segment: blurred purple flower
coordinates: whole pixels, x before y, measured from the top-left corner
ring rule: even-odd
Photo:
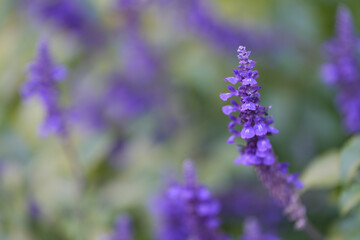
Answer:
[[[244,224],[244,232],[242,238],[239,239],[242,240],[280,240],[280,238],[272,234],[268,233],[263,233],[260,225],[258,221],[254,218],[250,218],[246,220]]]
[[[204,186],[197,182],[197,176],[195,166],[191,161],[187,160],[184,164],[184,172],[185,184],[172,184],[163,196],[155,202],[158,218],[158,239],[167,240],[193,239],[200,240],[220,240],[229,239],[219,233],[218,229],[220,222],[217,216],[220,210],[220,203],[212,197],[210,191]]]
[[[180,240],[187,239],[189,232],[188,228],[184,221],[186,218],[185,207],[185,203],[179,197],[182,191],[182,186],[174,183],[169,186],[167,190],[158,197],[152,202],[152,206],[153,216],[156,223],[155,225],[156,231],[156,239],[161,240]]]
[[[230,222],[230,225],[233,219],[237,223],[239,219],[244,219],[249,216],[253,216],[257,217],[262,224],[270,228],[275,228],[279,224],[282,219],[282,213],[281,209],[274,199],[270,197],[268,193],[262,189],[251,184],[238,184],[238,187],[231,188],[218,195],[222,207],[221,216],[225,220],[225,224]]]
[[[79,39],[82,44],[88,47],[95,47],[103,44],[105,40],[105,34],[93,17],[89,15],[85,3],[81,0],[24,0],[30,11],[34,17],[43,22],[49,23],[60,29],[67,31],[78,39]]]
[[[119,215],[116,219],[114,225],[113,233],[110,235],[104,238],[101,238],[101,240],[130,240],[134,239],[133,234],[132,224],[130,218],[126,215]]]
[[[359,64],[357,56],[359,49],[359,39],[355,32],[351,14],[348,8],[344,6],[340,6],[337,11],[336,30],[336,37],[333,38],[324,45],[325,51],[327,55],[327,62],[323,65],[321,70],[323,79],[327,84],[334,85],[338,90],[338,94],[336,98],[336,103],[343,117],[344,122],[348,130],[352,133],[360,132],[360,85]]]
[[[246,165],[254,165],[260,179],[273,195],[285,209],[285,212],[291,220],[295,221],[296,228],[303,228],[306,223],[306,211],[300,200],[297,192],[297,188],[301,188],[302,184],[298,179],[296,174],[287,174],[288,163],[278,163],[272,149],[268,136],[279,132],[278,130],[270,126],[273,122],[272,118],[268,116],[268,109],[260,105],[260,94],[257,92],[261,89],[257,84],[256,78],[259,76],[257,71],[252,70],[257,62],[249,59],[250,51],[246,51],[245,47],[241,46],[238,48],[239,69],[234,69],[235,77],[229,77],[224,79],[234,85],[239,82],[242,84],[236,89],[231,85],[227,86],[231,93],[224,93],[220,94],[220,98],[225,101],[232,97],[236,97],[241,98],[239,102],[232,99],[231,104],[223,107],[223,111],[226,115],[230,115],[231,121],[229,125],[229,130],[232,134],[227,143],[233,143],[235,138],[239,137],[246,141],[246,145],[240,149],[240,155],[235,161],[236,164],[240,163]],[[234,128],[238,125],[242,126],[242,131]],[[239,112],[235,117],[230,113]]]
[[[141,14],[144,7],[140,1],[135,1],[121,0],[117,2],[117,13],[124,18],[124,24],[119,30],[120,37],[122,42],[120,46],[120,56],[122,60],[122,70],[110,74],[108,80],[108,86],[104,96],[105,112],[106,116],[110,121],[122,125],[126,125],[135,118],[162,103],[165,97],[167,84],[162,82],[163,77],[159,77],[162,70],[162,65],[160,60],[153,50],[153,48],[147,41],[141,29]]]
[[[66,135],[65,118],[64,114],[59,105],[59,92],[56,85],[66,77],[66,69],[62,66],[55,65],[48,49],[47,42],[43,40],[38,43],[37,55],[34,61],[29,66],[27,77],[27,81],[22,85],[21,94],[24,99],[34,95],[38,96],[41,100],[46,110],[46,118],[40,129],[40,135],[43,136],[53,133],[62,136]]]
[[[203,240],[220,239],[226,239],[225,237],[220,235],[217,230],[219,225],[220,225],[220,221],[217,216],[220,211],[220,203],[216,200],[213,199],[210,192],[205,186],[198,184],[197,179],[197,175],[195,167],[192,161],[188,160],[184,162],[184,174],[185,184],[181,193],[181,197],[185,202],[185,210],[187,217],[185,221],[188,226],[191,236],[195,239]]]
[[[268,45],[272,38],[270,33],[262,32],[260,33],[244,26],[229,23],[219,17],[216,12],[209,5],[209,1],[199,0],[188,0],[168,1],[158,0],[162,6],[169,6],[166,4],[172,4],[176,12],[181,14],[176,16],[176,20],[181,21],[182,24],[185,23],[186,27],[202,38],[216,48],[231,51],[238,46],[239,42],[240,41],[254,48],[262,48]]]
[[[33,221],[38,221],[40,218],[42,214],[40,207],[36,201],[32,198],[27,202],[27,210],[29,218]]]

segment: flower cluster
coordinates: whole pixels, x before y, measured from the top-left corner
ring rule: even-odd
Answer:
[[[235,76],[226,78],[224,79],[235,86],[239,81],[241,84],[237,89],[230,85],[227,87],[231,92],[220,94],[220,98],[224,101],[226,101],[233,96],[240,97],[240,103],[234,100],[230,100],[232,105],[225,105],[222,109],[225,114],[230,116],[231,121],[229,125],[229,130],[233,135],[228,139],[228,143],[234,143],[235,137],[240,137],[246,141],[246,146],[240,150],[241,156],[236,159],[234,163],[240,163],[246,165],[256,165],[260,164],[271,165],[275,163],[275,157],[268,137],[269,135],[278,133],[278,130],[271,126],[273,122],[272,118],[267,114],[268,109],[260,105],[260,94],[257,92],[261,89],[257,84],[256,78],[260,75],[256,70],[252,70],[257,62],[249,59],[250,51],[246,51],[245,47],[240,46],[238,50],[239,65],[239,69],[234,69]],[[243,129],[240,131],[236,129],[237,124],[243,126]],[[237,116],[229,115],[234,112],[240,112]]]
[[[48,49],[47,42],[43,40],[39,44],[36,59],[29,65],[28,80],[23,85],[21,89],[21,94],[24,99],[36,94],[41,100],[46,110],[46,119],[40,129],[40,135],[43,136],[52,133],[63,136],[66,134],[65,119],[64,113],[59,106],[59,92],[57,89],[57,84],[66,78],[66,69],[62,66],[55,65]]]
[[[355,35],[352,17],[350,11],[345,6],[341,6],[338,10],[337,14],[336,37],[335,37],[325,44],[325,50],[329,61],[323,65],[321,70],[324,81],[329,84],[336,86],[339,92],[335,100],[340,111],[343,116],[344,122],[348,130],[353,133],[360,132],[360,82],[359,63],[357,58],[359,38]]]
[[[208,240],[220,240],[227,239],[218,232],[218,227],[220,222],[217,216],[220,210],[220,203],[212,197],[210,191],[204,186],[197,182],[196,170],[194,164],[190,161],[185,161],[184,166],[185,185],[175,184],[170,186],[160,203],[165,205],[161,206],[160,220],[159,239],[170,240],[185,239]]]
[[[241,163],[245,165],[254,165],[260,179],[272,194],[284,208],[286,213],[291,220],[295,221],[295,226],[300,229],[305,227],[306,223],[306,212],[305,208],[300,201],[297,189],[302,187],[302,183],[298,179],[297,174],[287,174],[288,163],[278,163],[273,152],[268,136],[272,134],[278,133],[278,130],[272,127],[273,120],[267,113],[268,109],[260,105],[260,94],[257,92],[261,89],[257,84],[256,78],[259,76],[257,71],[252,70],[257,62],[249,59],[250,51],[246,51],[245,47],[241,46],[238,49],[239,69],[234,69],[235,76],[224,79],[234,85],[240,82],[241,84],[237,89],[230,85],[228,87],[229,93],[220,94],[220,98],[225,101],[232,97],[240,97],[240,102],[231,99],[232,105],[224,106],[222,110],[226,115],[230,115],[231,121],[229,125],[229,130],[232,134],[227,143],[233,143],[235,138],[239,137],[246,141],[246,145],[240,149],[240,155],[235,161],[235,163]],[[242,126],[242,130],[235,129],[237,125]],[[230,113],[239,112],[235,117]]]

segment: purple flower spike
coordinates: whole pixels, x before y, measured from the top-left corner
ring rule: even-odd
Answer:
[[[228,240],[218,230],[220,222],[217,216],[220,211],[220,205],[218,201],[213,198],[210,191],[205,186],[198,183],[196,169],[193,162],[187,159],[184,163],[184,174],[185,184],[172,184],[167,191],[165,195],[161,197],[157,203],[155,208],[158,222],[157,226],[158,230],[157,239],[162,240],[182,240],[186,239],[207,240]]]
[[[324,82],[337,88],[339,93],[336,97],[336,104],[343,118],[344,124],[350,133],[360,133],[360,77],[358,56],[359,46],[358,48],[359,39],[355,32],[352,17],[349,9],[344,6],[340,6],[337,11],[336,30],[336,36],[326,43],[324,47],[326,53],[327,61],[321,68],[321,72]]]
[[[40,136],[45,136],[51,133],[59,135],[63,137],[66,135],[65,118],[63,110],[60,108],[59,99],[59,93],[57,89],[57,83],[63,80],[66,76],[66,69],[62,66],[55,65],[48,49],[47,42],[43,40],[39,42],[36,59],[29,65],[27,78],[29,79],[22,85],[21,94],[24,99],[34,95],[38,96],[41,100],[46,110],[46,117],[44,122],[39,129]]]
[[[297,189],[302,187],[302,183],[298,179],[296,174],[288,174],[287,169],[288,163],[278,163],[274,154],[272,146],[268,137],[272,134],[278,133],[278,130],[269,125],[274,122],[267,112],[271,107],[266,108],[260,105],[260,95],[258,92],[260,88],[255,80],[258,76],[258,71],[252,70],[255,66],[255,62],[249,59],[250,52],[246,50],[244,46],[239,46],[238,53],[239,64],[238,69],[234,71],[235,75],[240,78],[240,86],[233,90],[234,87],[228,88],[231,92],[239,92],[240,101],[231,100],[232,107],[229,105],[222,108],[227,110],[225,114],[229,116],[230,120],[229,129],[232,134],[227,143],[233,143],[235,138],[240,136],[247,144],[239,149],[240,155],[235,160],[235,164],[254,165],[260,179],[274,197],[284,209],[290,220],[295,221],[295,227],[301,229],[305,227],[306,223],[306,210],[300,201]],[[243,127],[240,134],[234,129],[237,124]],[[246,239],[264,239],[262,238],[243,238]],[[236,115],[229,115],[236,111]]]
[[[256,161],[242,160],[237,159],[235,163],[244,163],[245,165],[258,164],[266,160],[267,166],[271,161],[268,159],[276,159],[271,149],[270,141],[268,143],[266,149],[267,151],[260,149],[261,153],[257,154],[258,147],[263,148],[263,143],[258,143],[259,139],[267,139],[267,136],[276,133],[276,129],[271,126],[272,120],[267,113],[267,108],[264,107],[258,104],[260,101],[260,95],[258,92],[260,88],[257,84],[256,78],[257,78],[259,74],[256,70],[252,70],[255,66],[255,61],[249,59],[250,52],[246,50],[244,46],[239,46],[238,53],[239,64],[238,69],[234,69],[234,73],[241,84],[239,87],[235,88],[231,85],[227,87],[231,91],[230,95],[235,92],[240,96],[240,101],[231,100],[231,105],[224,106],[223,109],[224,114],[229,115],[235,112],[239,112],[235,118],[236,120],[232,120],[231,127],[230,129],[234,129],[235,125],[239,125],[243,126],[239,136],[246,141],[246,146],[241,150],[240,154],[249,153],[253,156],[257,156]],[[233,143],[235,138],[231,136],[229,143]],[[221,95],[221,99],[225,101],[225,95]],[[231,119],[235,116],[230,115]]]

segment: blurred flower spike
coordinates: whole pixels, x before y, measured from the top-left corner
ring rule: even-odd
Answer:
[[[220,211],[220,203],[212,197],[211,193],[205,186],[198,183],[197,178],[197,173],[194,164],[191,160],[185,160],[183,167],[185,184],[173,183],[161,197],[155,202],[156,206],[154,206],[158,216],[158,235],[157,239],[166,240],[194,239],[203,240],[221,240],[228,239],[219,232],[218,228],[220,224],[220,221],[217,215]]]
[[[327,57],[327,62],[322,66],[321,71],[324,82],[337,88],[338,92],[336,99],[337,106],[343,118],[344,124],[350,133],[360,133],[360,78],[359,67],[360,67],[357,54],[359,53],[359,38],[355,33],[352,16],[348,8],[342,5],[338,8],[337,15],[335,32],[336,36],[326,43],[324,46]]]
[[[46,118],[41,127],[40,128],[40,135],[45,136],[51,133],[56,134],[64,137],[66,134],[64,114],[59,105],[59,92],[57,88],[57,84],[65,79],[66,75],[66,69],[62,66],[56,65],[53,60],[50,54],[47,41],[43,38],[38,45],[36,58],[33,62],[29,64],[27,77],[27,81],[21,86],[21,95],[25,100],[31,96],[37,96],[41,101],[46,111]]]

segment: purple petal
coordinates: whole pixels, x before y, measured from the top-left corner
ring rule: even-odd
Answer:
[[[206,204],[200,204],[197,208],[197,212],[200,216],[204,216],[209,215],[210,211],[209,206]]]
[[[236,108],[230,105],[225,105],[227,106],[223,106],[222,109],[223,113],[226,115],[228,115],[236,111]]]
[[[263,161],[263,164],[267,165],[271,165],[275,163],[275,158],[273,154],[270,154],[266,156]]]
[[[241,107],[241,111],[252,110],[256,110],[256,104],[252,102],[250,102],[243,104]]]
[[[227,81],[232,84],[235,84],[240,80],[236,77],[228,77],[223,80]]]
[[[243,79],[242,82],[243,85],[253,85],[257,84],[257,81],[253,78],[245,78],[247,79]]]
[[[229,137],[227,141],[227,144],[233,144],[234,142],[235,136],[233,135]]]
[[[287,173],[289,164],[288,162],[282,162],[284,163],[279,163],[278,162],[277,167],[281,172],[286,173]]]
[[[268,138],[264,138],[257,141],[257,146],[258,150],[263,151],[263,152],[271,148],[272,147],[270,142]]]
[[[65,67],[61,66],[58,66],[54,68],[52,72],[52,76],[53,78],[56,82],[60,82],[65,79],[65,78],[67,74],[67,69]]]
[[[206,224],[207,226],[212,229],[216,229],[220,224],[219,220],[215,218],[212,218],[208,220],[207,219]]]
[[[255,132],[253,128],[250,126],[248,127],[244,127],[241,132],[241,136],[243,139],[247,139],[251,138],[255,136]]]
[[[228,128],[231,129],[235,127],[236,125],[237,124],[233,121],[232,121],[228,124]]]
[[[230,85],[227,86],[227,87],[231,92],[236,93],[237,91],[235,88]]]
[[[265,150],[266,151],[262,151],[258,149],[257,148],[256,155],[257,156],[261,158],[265,158],[269,153],[269,151]]]
[[[233,93],[221,93],[220,96],[221,100],[226,101],[231,97],[233,96]]]
[[[267,127],[265,123],[261,122],[260,123],[256,123],[254,127],[256,135],[258,136],[262,136],[266,134],[267,132]]]
[[[269,126],[267,131],[271,133],[272,134],[278,134],[279,132],[279,130],[271,126]]]
[[[201,188],[200,188],[197,194],[199,199],[202,200],[207,200],[211,198],[211,194],[209,190],[207,188],[203,187]]]
[[[321,68],[321,74],[325,83],[329,84],[333,84],[337,82],[338,76],[336,68],[333,64],[324,64]]]
[[[250,154],[244,154],[235,159],[235,164],[252,165],[256,164],[260,164],[261,162],[261,160],[254,155]]]

